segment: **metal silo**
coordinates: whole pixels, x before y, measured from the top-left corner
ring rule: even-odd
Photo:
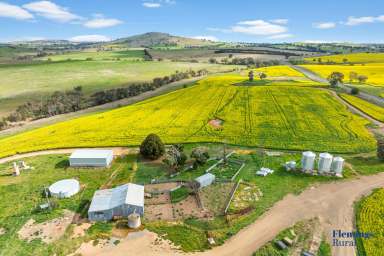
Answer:
[[[304,171],[311,171],[313,170],[316,156],[316,154],[310,151],[307,151],[302,153],[302,161],[301,159],[302,169]]]
[[[319,156],[318,171],[319,173],[330,172],[332,163],[332,160],[333,156],[331,154],[327,153],[321,153]]]
[[[335,157],[333,160],[331,168],[331,170],[337,174],[342,174],[344,162],[344,159],[341,157]]]

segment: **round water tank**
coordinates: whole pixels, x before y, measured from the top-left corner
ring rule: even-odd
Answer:
[[[128,216],[128,227],[134,229],[136,229],[140,227],[141,225],[141,219],[139,214],[133,213]]]
[[[302,161],[301,159],[302,169],[304,171],[309,171],[313,170],[316,156],[316,154],[310,151],[307,151],[302,153]]]
[[[322,153],[319,155],[319,159],[318,168],[319,173],[330,172],[331,168],[332,160],[333,156],[331,154],[327,153]]]
[[[51,196],[59,198],[67,198],[72,196],[78,193],[80,189],[80,185],[78,181],[74,179],[64,179],[66,180],[61,180],[53,184],[49,187],[49,191],[51,195]]]
[[[337,174],[341,174],[343,170],[344,160],[342,157],[335,157],[333,160],[331,168],[331,170]]]

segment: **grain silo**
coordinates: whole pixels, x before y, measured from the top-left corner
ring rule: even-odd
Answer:
[[[139,214],[133,213],[128,216],[128,227],[134,229],[136,229],[140,227],[141,225],[141,219]]]
[[[321,173],[325,173],[330,172],[332,163],[332,160],[333,156],[331,154],[327,153],[322,153],[319,155],[318,172]]]
[[[333,173],[334,171],[337,174],[342,174],[344,162],[344,159],[341,157],[337,157],[333,158],[331,169]]]
[[[301,159],[302,169],[304,171],[311,171],[313,170],[316,156],[316,154],[310,151],[307,151],[302,153],[302,161]]]

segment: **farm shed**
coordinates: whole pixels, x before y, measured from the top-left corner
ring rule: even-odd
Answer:
[[[71,155],[69,161],[70,159],[70,166],[73,167],[106,167],[110,165],[113,159],[113,151],[111,150],[75,150]]]
[[[66,180],[61,180],[53,184],[49,187],[49,191],[51,195],[52,196],[58,198],[68,198],[78,193],[80,189],[80,185],[78,181],[74,179],[64,179]]]
[[[207,173],[203,175],[196,178],[196,179],[194,180],[198,182],[200,186],[198,187],[202,188],[210,185],[215,181],[215,175],[214,175],[210,173]]]
[[[114,216],[121,216],[126,217],[133,213],[136,213],[143,217],[144,211],[144,186],[139,185],[130,183],[120,186],[111,189],[99,190],[94,193],[90,207],[88,211],[88,217],[90,221],[104,221],[113,219]]]

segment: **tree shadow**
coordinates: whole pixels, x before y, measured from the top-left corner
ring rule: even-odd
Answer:
[[[70,165],[69,160],[65,159],[63,160],[62,160],[59,162],[55,164],[55,169],[67,169]]]

